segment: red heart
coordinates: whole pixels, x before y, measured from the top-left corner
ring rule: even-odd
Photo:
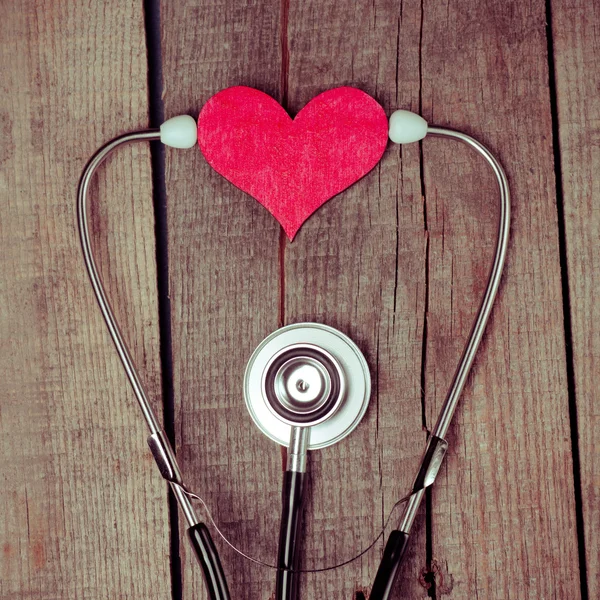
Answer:
[[[369,172],[379,161],[387,145],[388,125],[384,110],[372,97],[355,88],[341,87],[324,92],[313,99],[292,119],[275,100],[263,92],[244,86],[227,88],[211,97],[201,110],[198,120],[198,141],[206,160],[220,174],[264,205],[281,224],[291,241],[308,217],[325,202],[348,187]]]

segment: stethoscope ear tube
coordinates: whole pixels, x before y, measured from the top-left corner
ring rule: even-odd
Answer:
[[[230,600],[230,595],[221,563],[215,546],[207,526],[203,523],[199,523],[187,529],[187,534],[195,555],[202,569],[206,586],[209,594],[210,600]]]
[[[483,157],[491,168],[498,182],[500,198],[497,242],[492,266],[481,304],[472,329],[437,421],[431,433],[420,467],[398,528],[391,533],[385,549],[383,558],[375,578],[370,600],[387,600],[391,590],[404,554],[410,531],[426,488],[433,484],[448,448],[445,438],[487,324],[500,283],[508,246],[510,219],[510,194],[507,177],[500,163],[485,146],[473,138],[463,133],[443,128],[429,127],[428,135],[453,139],[464,143]]]
[[[202,569],[211,600],[231,600],[223,570],[213,541],[205,524],[199,523],[190,499],[190,494],[185,490],[181,473],[173,449],[152,408],[118,324],[105,291],[95,260],[91,244],[88,214],[88,192],[91,180],[96,170],[113,150],[122,145],[133,142],[158,140],[162,136],[158,130],[143,130],[124,135],[114,139],[97,151],[86,166],[78,186],[77,209],[79,232],[86,266],[100,309],[150,431],[148,443],[162,476],[169,482],[189,525],[188,536],[195,554]],[[189,130],[189,120],[184,122]]]

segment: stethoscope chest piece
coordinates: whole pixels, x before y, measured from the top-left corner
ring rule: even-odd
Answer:
[[[285,446],[289,444],[292,427],[310,427],[310,439],[308,445],[309,450],[327,447],[341,440],[354,430],[364,415],[369,403],[371,384],[367,362],[356,344],[345,335],[331,327],[314,323],[300,323],[284,327],[270,334],[256,349],[249,360],[244,379],[244,396],[250,415],[260,430],[275,442]]]

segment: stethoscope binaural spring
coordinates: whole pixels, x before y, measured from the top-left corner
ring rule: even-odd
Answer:
[[[277,564],[269,565],[242,552],[221,533],[202,499],[187,488],[172,447],[153,410],[111,306],[98,271],[91,244],[88,211],[88,198],[91,179],[98,168],[115,149],[128,143],[159,140],[172,147],[187,148],[195,145],[197,132],[195,120],[185,115],[168,120],[161,128],[132,132],[116,138],[97,151],[84,169],[78,188],[77,210],[79,231],[86,267],[102,314],[150,431],[148,443],[161,474],[168,481],[189,526],[188,536],[202,569],[211,600],[226,600],[230,596],[222,565],[207,526],[198,518],[193,501],[200,501],[207,511],[208,518],[226,543],[251,561],[277,568],[276,600],[294,600],[297,596],[301,506],[304,494],[307,451],[335,443],[351,433],[367,410],[370,393],[370,378],[367,363],[357,346],[342,333],[324,325],[313,323],[294,324],[275,331],[261,343],[249,361],[244,380],[244,395],[251,417],[262,432],[275,441],[288,447],[288,459],[283,486],[283,503]],[[447,450],[446,435],[486,326],[499,286],[508,245],[510,217],[510,194],[505,171],[492,153],[477,140],[461,132],[427,125],[421,117],[407,111],[396,111],[390,118],[390,137],[396,144],[418,141],[427,135],[462,142],[482,156],[493,171],[499,186],[499,217],[495,253],[485,291],[473,326],[435,426],[430,435],[411,491],[395,505],[404,504],[404,509],[397,527],[389,536],[370,596],[371,600],[387,600],[408,542],[410,532],[426,488],[433,484]],[[359,556],[374,546],[374,541]],[[332,565],[318,571],[341,565]]]

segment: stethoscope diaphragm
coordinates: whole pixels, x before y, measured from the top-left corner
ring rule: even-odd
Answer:
[[[367,363],[361,351],[353,341],[341,332],[329,326],[315,323],[298,323],[278,329],[262,341],[249,359],[244,378],[244,398],[252,419],[260,430],[272,440],[285,446],[289,444],[292,426],[310,427],[310,437],[307,449],[312,450],[333,445],[351,433],[358,425],[368,408],[371,386],[370,374]]]

